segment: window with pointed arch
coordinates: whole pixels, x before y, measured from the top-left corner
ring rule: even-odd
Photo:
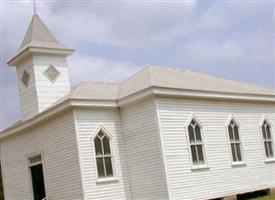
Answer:
[[[188,127],[188,134],[189,138],[190,148],[192,159],[193,166],[194,165],[204,165],[205,163],[204,149],[204,145],[202,137],[201,127],[198,122],[194,119],[192,119]]]
[[[103,131],[99,131],[97,135],[96,135],[94,139],[94,143],[96,159],[97,170],[98,178],[109,178],[114,176],[113,162],[113,158],[111,148],[111,143],[110,139]]]
[[[239,127],[237,123],[232,119],[229,124],[228,127],[229,138],[230,142],[232,158],[233,162],[239,162],[243,161],[242,150],[242,146],[239,131]]]
[[[264,120],[261,128],[262,128],[263,141],[264,141],[265,154],[267,159],[274,158],[273,142],[271,134],[271,127],[269,123],[268,124],[267,120]]]

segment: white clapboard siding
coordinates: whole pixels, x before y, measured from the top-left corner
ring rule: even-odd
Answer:
[[[1,159],[2,169],[4,176],[5,200],[30,200],[32,192],[27,160],[28,156],[42,153],[44,161],[43,166],[47,195],[50,200],[71,200],[82,199],[83,195],[81,183],[80,168],[79,164],[74,122],[74,116],[72,112],[67,112],[36,127],[16,134],[16,135],[1,140]]]
[[[19,92],[21,107],[22,118],[25,119],[30,117],[38,113],[43,111],[64,96],[70,92],[70,86],[68,70],[67,62],[65,56],[37,55],[35,55],[27,59],[17,67],[17,74],[19,85]],[[54,82],[50,81],[45,74],[45,72],[50,65],[53,65],[60,74]],[[23,84],[21,80],[24,70],[26,70],[30,76],[30,80],[27,87]]]
[[[164,166],[162,160],[160,144],[160,139],[158,131],[158,127],[154,100],[148,100],[125,108],[124,107],[121,111],[125,144],[127,151],[127,161],[130,174],[131,182],[132,199],[137,200],[154,200],[167,199],[167,189],[165,179]]]
[[[224,196],[269,188],[275,186],[275,162],[271,163],[265,163],[264,149],[259,125],[264,113],[273,124],[272,130],[273,138],[275,138],[275,109],[274,104],[269,104],[265,103],[261,104],[228,102],[170,99],[158,98],[158,109],[164,153],[166,163],[169,193],[170,193],[170,199],[179,200],[177,199],[185,200],[210,199]],[[190,157],[187,136],[187,131],[185,126],[193,112],[203,126],[203,133],[205,141],[206,156],[209,169],[192,170],[192,162]],[[232,113],[240,125],[240,134],[242,138],[245,166],[232,166],[230,150],[225,125]]]
[[[77,109],[76,112],[77,134],[78,140],[78,144],[80,156],[81,168],[82,179],[84,187],[85,200],[117,200],[130,199],[130,190],[127,171],[126,158],[123,137],[121,129],[120,115],[118,109]],[[116,180],[109,182],[97,182],[96,175],[96,171],[95,154],[92,142],[96,131],[100,126],[104,127],[108,132],[111,136],[112,140],[112,148],[114,157],[115,165]]]
[[[38,101],[36,93],[35,80],[34,69],[32,63],[32,59],[26,59],[17,69],[17,76],[19,91],[21,110],[21,112],[22,118],[26,118],[38,113]],[[30,79],[27,88],[22,82],[22,78],[24,70],[30,75]]]
[[[69,75],[68,70],[67,60],[66,60],[65,56],[64,56],[37,55],[33,57],[33,62],[34,68],[36,89],[39,109],[40,112],[43,111],[62,97],[69,93],[70,89]],[[59,72],[59,76],[57,78],[54,82],[50,81],[45,74],[45,72],[50,65],[53,65],[55,69]]]

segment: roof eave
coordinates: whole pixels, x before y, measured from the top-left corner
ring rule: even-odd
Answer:
[[[116,108],[126,106],[134,103],[142,99],[154,96],[157,97],[161,97],[195,99],[220,100],[227,101],[225,100],[244,102],[269,103],[275,104],[275,95],[247,94],[224,93],[218,92],[199,91],[189,90],[176,89],[152,86],[128,96],[122,98],[117,100],[112,100],[92,99],[88,100],[78,99],[67,99],[60,103],[56,105],[28,120],[5,130],[0,133],[0,140],[15,133],[19,132],[50,117],[71,107],[81,107],[112,108]]]
[[[32,118],[29,119],[21,123],[6,129],[1,132],[0,133],[0,140],[4,138],[9,136],[26,129],[51,117],[57,114],[62,112],[67,109],[74,107],[94,107],[117,108],[118,106],[117,102],[114,100],[92,100],[72,99],[67,99],[62,102],[40,113]]]
[[[39,54],[44,53],[48,54],[61,55],[69,56],[70,55],[74,52],[74,49],[66,48],[60,48],[42,47],[32,46],[28,46],[26,47],[20,51],[13,57],[7,62],[8,66],[16,66],[21,60],[30,55],[32,55],[36,53]]]
[[[23,122],[19,124],[12,127],[8,128],[0,133],[0,140],[23,130],[48,118],[70,107],[71,107],[70,103],[68,100],[59,104],[52,108],[40,113],[34,117]]]
[[[210,91],[196,90],[180,89],[172,88],[174,89],[162,87],[154,87],[153,92],[155,95],[159,96],[180,97],[186,97],[204,99],[228,100],[239,101],[256,102],[260,103],[262,102],[266,102],[275,103],[275,94],[273,95],[259,94],[254,94],[236,93],[224,92]]]

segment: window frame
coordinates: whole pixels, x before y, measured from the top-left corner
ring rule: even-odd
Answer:
[[[57,67],[52,64],[50,64],[45,70],[43,73],[44,75],[48,80],[49,81],[53,84],[55,83],[57,79],[61,76],[61,72],[57,69]],[[47,73],[49,69],[50,70],[52,69],[53,71],[54,69],[57,74],[56,77],[49,77],[51,76]]]
[[[24,69],[22,72],[20,80],[21,84],[25,87],[23,88],[28,88],[31,80],[31,76],[29,72],[28,73],[27,69]],[[26,78],[28,79],[25,79]]]
[[[246,166],[244,150],[243,141],[241,131],[241,125],[235,117],[231,114],[225,125],[226,132],[227,136],[226,136],[228,141],[229,153],[232,167],[233,166]],[[235,161],[233,160],[233,156],[231,146],[231,142],[228,127],[229,129],[230,124],[232,120],[234,121],[238,128],[238,132],[240,148],[240,151],[242,159],[241,161]]]
[[[106,182],[118,181],[115,164],[115,155],[113,149],[113,141],[112,143],[113,138],[111,134],[101,125],[100,125],[96,130],[91,138],[92,148],[93,153],[94,157],[94,166],[95,170],[96,180],[97,183]],[[97,157],[95,148],[95,144],[94,140],[101,131],[109,140],[111,160],[112,165],[113,175],[112,177],[102,177],[102,178],[98,176],[97,161]]]
[[[33,166],[35,166],[41,164],[43,168],[43,175],[44,179],[45,193],[47,198],[48,196],[48,191],[47,176],[47,171],[46,167],[45,160],[44,152],[43,151],[39,151],[37,152],[25,155],[26,168],[28,176],[28,177],[29,195],[30,199],[34,199],[33,193],[33,189],[32,180],[31,172],[30,168]],[[41,161],[34,163],[35,164],[30,163],[30,159],[37,157],[37,156],[41,156]]]
[[[263,115],[262,119],[259,125],[259,126],[261,137],[263,151],[263,155],[265,159],[266,164],[268,162],[275,162],[275,148],[274,150],[275,146],[274,142],[273,131],[272,133],[273,128],[272,128],[273,126],[269,119],[265,116],[267,115]],[[271,142],[273,150],[273,157],[270,158],[266,156],[265,148],[265,144],[266,140],[264,139],[263,134],[262,127],[265,121],[266,121],[269,126],[270,126],[270,130],[271,138],[269,141]]]
[[[191,169],[194,170],[205,169],[209,169],[208,164],[206,150],[206,145],[203,130],[203,125],[200,121],[193,112],[190,117],[188,119],[185,125],[187,140],[189,155],[191,165]],[[193,119],[198,126],[199,126],[201,135],[201,140],[202,140],[200,144],[202,145],[203,155],[204,163],[202,164],[194,164],[192,155],[191,144],[189,136],[189,132],[188,128],[192,121]]]

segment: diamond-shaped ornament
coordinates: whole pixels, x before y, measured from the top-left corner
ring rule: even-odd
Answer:
[[[27,87],[29,83],[30,79],[30,76],[26,70],[24,70],[22,75],[21,80],[25,87]]]
[[[56,82],[55,81],[58,77],[60,74],[60,72],[52,65],[50,65],[45,71],[44,73],[48,79],[52,82]]]

